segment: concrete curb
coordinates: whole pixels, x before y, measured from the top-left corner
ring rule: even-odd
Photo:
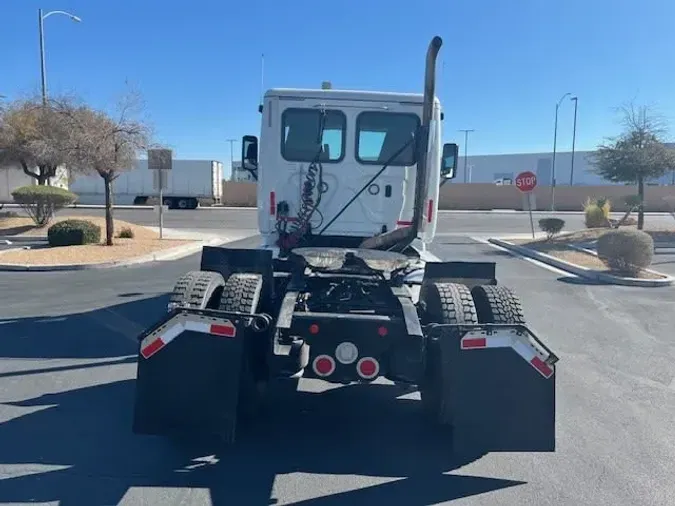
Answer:
[[[16,264],[0,264],[0,271],[36,271],[40,272],[63,271],[75,271],[101,269],[127,267],[157,261],[164,261],[175,260],[189,256],[202,250],[203,246],[218,246],[230,242],[230,239],[220,238],[216,238],[206,241],[198,241],[194,244],[184,245],[166,250],[122,261],[93,264],[51,265],[47,266],[41,265],[36,266]]]
[[[531,258],[589,280],[596,281],[625,286],[646,287],[656,287],[671,286],[675,282],[675,278],[656,271],[647,271],[657,275],[663,276],[663,279],[651,279],[625,278],[607,274],[573,264],[571,263],[537,251],[496,238],[491,238],[487,240],[493,244],[518,253],[523,256]]]
[[[0,242],[4,241],[8,241],[11,243],[30,243],[43,242],[47,242],[48,240],[47,236],[4,236],[0,235]]]
[[[597,257],[599,256],[596,250],[589,249],[574,245],[568,245],[573,249],[584,253],[593,255]],[[653,275],[660,276],[666,278],[671,278],[670,276],[661,272],[650,269],[643,269],[644,271]],[[624,278],[627,279],[636,279],[634,278]],[[675,280],[675,278],[671,279]],[[618,278],[621,279],[623,278]]]

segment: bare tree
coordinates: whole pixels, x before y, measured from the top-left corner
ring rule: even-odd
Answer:
[[[69,164],[71,154],[68,149],[70,132],[63,120],[61,112],[64,107],[72,107],[72,99],[64,96],[43,104],[40,98],[13,101],[0,110],[0,163],[18,164],[27,175],[35,179],[39,185],[49,184],[51,178],[56,176],[58,167]]]
[[[638,229],[644,229],[644,202],[645,182],[651,179],[660,177],[675,167],[675,152],[664,145],[663,139],[666,132],[664,119],[652,113],[647,106],[635,107],[632,103],[621,108],[624,131],[621,135],[599,146],[593,156],[595,164],[595,172],[610,181],[637,184],[638,202]]]
[[[150,146],[151,130],[145,121],[137,117],[142,109],[140,97],[131,93],[124,96],[118,105],[118,111],[113,115],[84,106],[64,110],[68,118],[67,124],[71,130],[71,148],[78,171],[98,174],[104,181],[105,192],[106,244],[112,246],[114,234],[113,207],[113,182],[123,171],[132,170],[139,154]]]

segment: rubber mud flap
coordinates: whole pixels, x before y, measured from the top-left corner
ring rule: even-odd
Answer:
[[[236,430],[240,366],[246,329],[238,324],[236,336],[228,337],[186,330],[177,336],[168,344],[148,358],[144,358],[139,351],[133,431],[138,434],[146,434],[172,436],[215,436],[221,440],[230,443],[234,441]]]
[[[511,347],[472,349],[460,349],[460,332],[447,328],[436,331],[455,333],[454,339],[442,339],[453,346],[446,346],[444,352],[449,353],[453,388],[449,400],[453,417],[453,445],[457,450],[478,449],[489,452],[555,452],[555,403],[556,381],[555,366],[551,366],[554,374],[547,378]]]

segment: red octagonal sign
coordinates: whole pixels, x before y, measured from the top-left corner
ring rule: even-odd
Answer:
[[[537,177],[533,172],[529,171],[525,171],[518,174],[515,180],[515,183],[518,189],[522,192],[530,192],[536,187],[537,183]]]

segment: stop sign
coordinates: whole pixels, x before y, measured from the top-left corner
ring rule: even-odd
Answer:
[[[536,176],[533,172],[529,171],[525,171],[518,174],[515,180],[515,183],[518,189],[522,192],[531,192],[535,188],[537,184],[537,180]]]

